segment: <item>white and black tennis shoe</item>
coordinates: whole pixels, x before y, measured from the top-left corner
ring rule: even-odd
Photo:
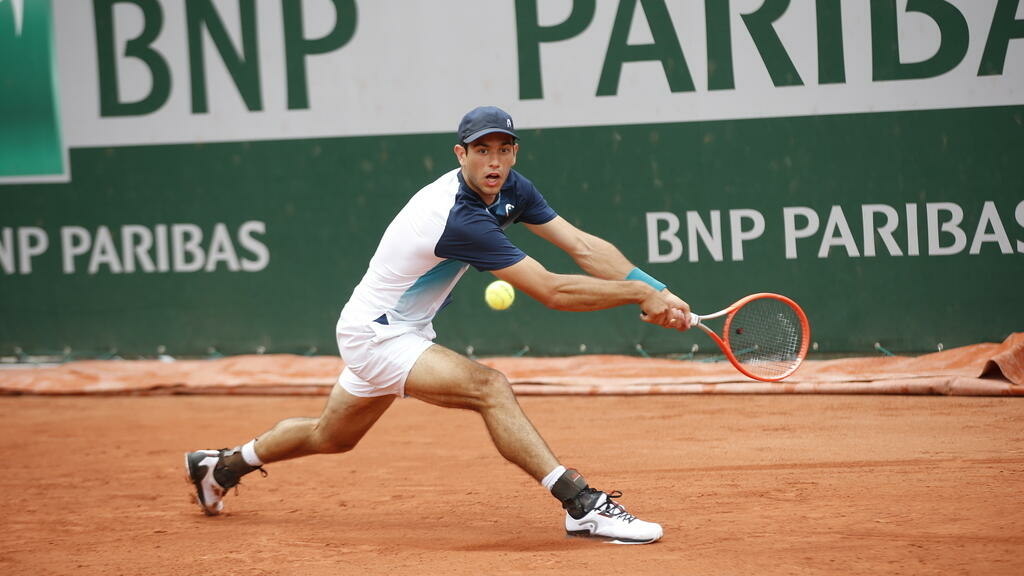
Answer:
[[[564,520],[568,536],[594,538],[617,544],[646,544],[654,542],[662,537],[663,531],[659,524],[641,520],[626,511],[623,506],[613,500],[623,494],[618,491],[606,493],[591,488],[587,488],[574,499],[578,505],[569,507]]]
[[[207,516],[217,516],[223,509],[223,498],[226,494],[228,487],[221,486],[214,477],[214,472],[222,456],[222,452],[217,450],[201,450],[194,452],[185,453],[185,464],[189,480],[195,487],[194,499]]]

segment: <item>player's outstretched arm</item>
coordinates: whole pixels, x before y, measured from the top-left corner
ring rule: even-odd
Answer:
[[[518,289],[550,308],[568,311],[587,311],[604,309],[631,304],[638,304],[642,312],[642,317],[645,321],[668,327],[685,329],[689,317],[687,304],[666,290],[660,292],[644,282],[629,280],[607,280],[584,275],[553,274],[531,257],[528,256],[519,262],[504,269],[492,271],[495,276],[508,282]]]
[[[557,246],[572,257],[575,262],[589,275],[605,279],[622,280],[634,267],[616,246],[605,240],[581,230],[559,216],[547,223],[540,225],[526,225],[532,232]]]
[[[588,274],[597,278],[609,280],[624,280],[636,267],[613,244],[578,228],[559,216],[547,223],[540,225],[526,225],[532,232],[554,244],[571,256],[580,268]],[[641,320],[682,330],[689,328],[689,307],[687,303],[666,289],[661,294],[663,302],[657,303],[641,304]],[[656,310],[660,310],[665,306],[678,309],[679,313],[673,316],[674,320],[666,325]]]

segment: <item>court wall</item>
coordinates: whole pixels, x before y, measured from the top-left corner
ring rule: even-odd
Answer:
[[[1004,338],[1024,325],[1019,293],[1024,273],[1024,7],[1015,1],[729,2],[468,2],[244,1],[0,2],[0,39],[6,56],[0,105],[0,355],[53,352],[196,355],[264,351],[332,354],[334,321],[391,217],[417,189],[457,165],[451,152],[458,118],[476,104],[496,104],[512,112],[522,141],[517,165],[566,219],[619,245],[626,255],[702,311],[715,310],[752,291],[781,291],[802,303],[811,320],[817,352],[870,352],[877,343],[896,352],[921,352]],[[442,343],[478,354],[608,352],[672,353],[707,344],[701,335],[674,335],[638,322],[636,308],[585,314],[550,311],[522,296],[506,313],[488,310],[481,295],[491,276],[470,270],[436,323]],[[515,226],[510,237],[553,271],[574,272],[571,260]],[[52,63],[52,77],[28,73],[39,61]]]

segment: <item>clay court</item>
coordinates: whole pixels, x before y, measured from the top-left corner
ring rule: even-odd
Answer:
[[[432,407],[414,400],[399,400],[353,452],[273,464],[266,479],[253,474],[226,500],[226,514],[208,519],[191,502],[181,462],[183,451],[243,441],[287,416],[318,414],[337,358],[248,357],[196,362],[82,362],[44,368],[16,367],[0,371],[0,454],[9,465],[0,482],[10,504],[0,523],[0,571],[4,574],[326,574],[1021,574],[1024,569],[1024,415],[1021,403],[1024,348],[1019,334],[1006,341],[918,357],[811,361],[786,385],[764,390],[729,375],[728,365],[670,361],[604,358],[486,360],[510,374],[524,408],[564,462],[580,469],[601,490],[623,490],[626,508],[665,527],[665,538],[649,546],[617,546],[565,537],[559,505],[527,476],[498,456],[476,414]]]

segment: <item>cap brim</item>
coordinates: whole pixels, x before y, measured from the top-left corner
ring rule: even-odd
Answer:
[[[469,143],[473,142],[486,135],[494,133],[502,133],[510,135],[515,139],[519,138],[513,131],[497,128],[488,128],[476,132],[463,139],[465,143]]]

